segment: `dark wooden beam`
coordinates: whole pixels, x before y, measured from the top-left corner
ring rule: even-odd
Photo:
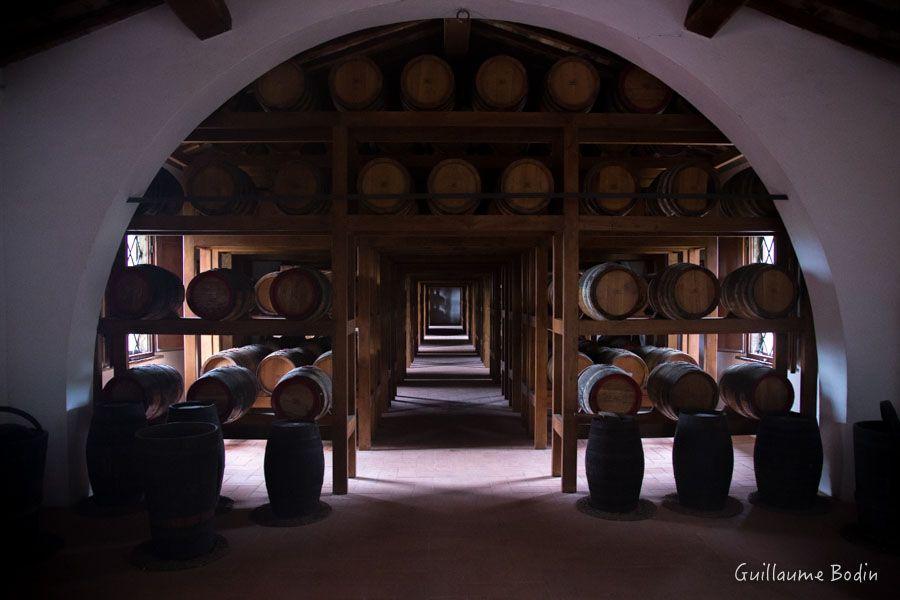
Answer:
[[[713,37],[746,1],[744,0],[693,0],[689,7],[685,18],[684,25],[687,30],[709,38]]]
[[[188,28],[201,40],[205,40],[230,30],[232,25],[230,12],[226,5],[225,0],[165,0],[171,9]]]
[[[471,20],[468,18],[453,18],[449,19],[443,19],[443,44],[445,53],[449,56],[464,56],[468,53],[471,28]]]

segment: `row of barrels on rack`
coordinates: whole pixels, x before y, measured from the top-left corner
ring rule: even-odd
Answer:
[[[645,277],[626,266],[618,263],[608,262],[592,266],[584,271],[579,280],[579,308],[584,315],[594,320],[621,320],[641,313],[649,306],[657,317],[676,320],[700,319],[712,313],[721,303],[731,316],[750,319],[774,319],[787,317],[794,311],[798,297],[798,287],[791,275],[781,267],[766,263],[754,263],[740,267],[726,275],[721,284],[715,274],[702,266],[690,263],[673,264],[656,274]]]
[[[614,112],[656,114],[664,112],[674,100],[674,92],[656,77],[633,65],[625,66],[607,93],[601,95],[601,77],[591,62],[580,57],[569,56],[560,59],[551,66],[543,80],[543,90],[537,101],[537,109],[550,112],[590,112],[602,97],[602,109]],[[405,64],[400,75],[400,107],[410,111],[449,111],[460,108],[455,74],[452,66],[436,54],[415,56]],[[471,109],[475,111],[513,112],[526,110],[531,93],[528,72],[520,60],[500,53],[481,62],[471,85]],[[385,109],[387,92],[381,67],[365,56],[353,56],[334,65],[328,74],[328,90],[331,102],[338,111],[372,111]],[[265,111],[307,111],[323,108],[322,96],[297,59],[291,59],[269,71],[255,81],[251,92]]]
[[[117,318],[154,320],[177,317],[177,311],[185,300],[191,310],[202,319],[219,321],[245,318],[254,308],[264,315],[279,316],[300,321],[315,321],[329,316],[332,303],[332,286],[328,275],[319,270],[300,266],[287,268],[264,275],[255,282],[241,272],[225,268],[215,268],[197,274],[190,282],[185,290],[180,277],[158,266],[144,264],[127,267],[114,274],[110,281],[107,307],[110,315]]]
[[[140,408],[140,413],[149,421],[158,420],[184,396],[187,402],[213,404],[221,424],[233,423],[245,415],[254,404],[260,391],[271,394],[273,410],[277,418],[304,421],[319,420],[331,411],[331,393],[332,355],[324,338],[303,342],[296,347],[279,349],[267,344],[254,344],[230,349],[212,355],[202,365],[202,375],[184,392],[183,377],[177,369],[168,365],[139,365],[115,376],[104,387],[96,405],[129,404]]]
[[[718,204],[715,195],[720,192],[734,196],[722,201],[722,213],[730,217],[770,217],[777,214],[772,201],[762,197],[768,192],[754,172],[748,168],[720,185],[717,173],[706,165],[692,160],[660,173],[647,191],[655,195],[646,200],[647,212],[653,215],[698,217],[706,215]],[[214,154],[204,154],[194,160],[185,174],[186,190],[193,206],[199,213],[209,216],[254,214],[258,203],[253,182],[243,170]],[[356,183],[361,213],[410,215],[418,212],[417,202],[407,197],[415,192],[412,177],[404,165],[392,158],[380,157],[368,161],[359,171]],[[555,192],[554,175],[542,160],[523,158],[510,163],[501,173],[495,190],[506,195],[491,204],[489,212],[529,215],[546,213],[550,206],[550,197],[533,195]],[[472,195],[484,192],[481,175],[475,166],[460,157],[441,160],[432,168],[427,178],[428,206],[431,213],[441,215],[474,214],[481,204],[481,199]],[[585,175],[582,192],[587,196],[580,204],[586,214],[626,216],[637,204],[642,191],[636,172],[625,163],[609,159],[596,164]],[[282,212],[291,215],[321,214],[327,207],[326,179],[316,166],[296,158],[278,166],[271,192],[272,199]],[[143,214],[177,214],[181,212],[183,192],[179,183],[168,171],[161,170],[145,196],[162,198],[164,202],[145,201],[138,209]]]
[[[578,406],[580,411],[589,414],[608,412],[620,414],[635,414],[640,409],[644,387],[653,408],[669,419],[677,421],[680,413],[686,411],[715,410],[720,401],[734,412],[746,418],[758,420],[767,415],[788,413],[794,402],[794,390],[788,379],[769,366],[751,362],[734,364],[722,372],[718,383],[697,365],[691,356],[675,349],[643,346],[632,351],[620,348],[602,347],[591,341],[583,341],[577,359],[578,381]]]

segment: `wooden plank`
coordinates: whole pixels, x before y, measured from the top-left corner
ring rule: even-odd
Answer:
[[[687,11],[684,23],[685,29],[711,39],[737,11],[745,2],[745,0],[693,0]]]
[[[784,231],[784,226],[778,218],[736,218],[714,217],[678,217],[632,216],[620,217],[584,215],[577,220],[580,231],[595,236],[634,236],[638,234],[677,237],[705,236],[734,237],[777,234]]]
[[[274,317],[258,317],[229,321],[211,321],[190,317],[155,320],[132,320],[105,318],[100,320],[100,331],[106,334],[132,333],[147,334],[166,334],[190,336],[203,335],[266,336],[275,335],[332,335],[335,323],[329,320],[310,322],[297,321]]]
[[[614,321],[580,320],[578,328],[580,335],[659,335],[747,333],[764,332],[800,332],[805,322],[797,318],[773,319],[743,319],[727,317],[708,317],[703,319],[689,320],[675,320],[644,318],[636,318]]]
[[[411,236],[426,233],[438,234],[443,233],[458,235],[479,235],[493,236],[500,232],[513,232],[540,233],[560,230],[563,221],[559,216],[549,215],[460,215],[456,216],[430,215],[404,216],[401,220],[381,215],[353,215],[348,218],[351,231],[362,233],[391,233]],[[498,240],[498,245],[502,246],[506,240]]]
[[[290,234],[304,233],[317,234],[326,234],[331,232],[331,219],[326,216],[291,216],[287,215],[273,216],[225,216],[209,217],[196,215],[140,215],[134,217],[128,227],[128,233],[163,235],[212,234],[226,235],[230,234],[253,235]]]
[[[167,4],[178,17],[200,40],[205,40],[230,30],[232,25],[231,15],[224,0],[166,0]]]

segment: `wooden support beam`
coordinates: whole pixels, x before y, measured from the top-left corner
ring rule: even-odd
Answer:
[[[201,40],[205,40],[230,30],[232,25],[230,12],[224,0],[166,0],[166,2],[182,22]]]
[[[684,22],[684,26],[687,30],[709,38],[714,36],[745,2],[745,0],[693,0],[688,9]]]
[[[467,17],[463,18],[457,18],[443,19],[443,41],[444,51],[447,56],[456,57],[460,57],[466,55],[468,51],[471,29],[471,20]]]

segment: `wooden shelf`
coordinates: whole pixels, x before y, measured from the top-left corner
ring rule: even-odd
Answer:
[[[578,221],[582,237],[588,234],[601,236],[636,236],[651,235],[655,236],[708,237],[735,237],[761,235],[769,235],[783,232],[783,224],[776,218],[683,217],[651,216],[600,216],[580,215]]]
[[[103,318],[100,322],[100,332],[106,335],[126,334],[130,333],[153,334],[200,335],[333,335],[334,323],[329,320],[310,322],[299,321],[277,318],[255,318],[230,321],[212,321],[194,318],[179,318],[155,320],[130,320]]]
[[[679,334],[715,334],[768,332],[781,333],[798,332],[802,329],[803,321],[798,318],[772,319],[707,318],[694,320],[675,320],[641,318],[635,319],[600,321],[587,319],[578,321],[579,335],[656,335]]]
[[[380,215],[353,215],[348,217],[349,230],[357,232],[390,233],[405,235],[436,234],[448,234],[493,235],[511,232],[534,233],[551,232],[562,230],[564,218],[560,215],[420,215],[404,216]]]
[[[270,216],[230,216],[144,215],[134,217],[128,227],[128,233],[168,235],[215,234],[288,234],[294,233],[319,234],[330,233],[332,226],[331,217],[318,215],[308,216],[292,216],[288,215]]]

